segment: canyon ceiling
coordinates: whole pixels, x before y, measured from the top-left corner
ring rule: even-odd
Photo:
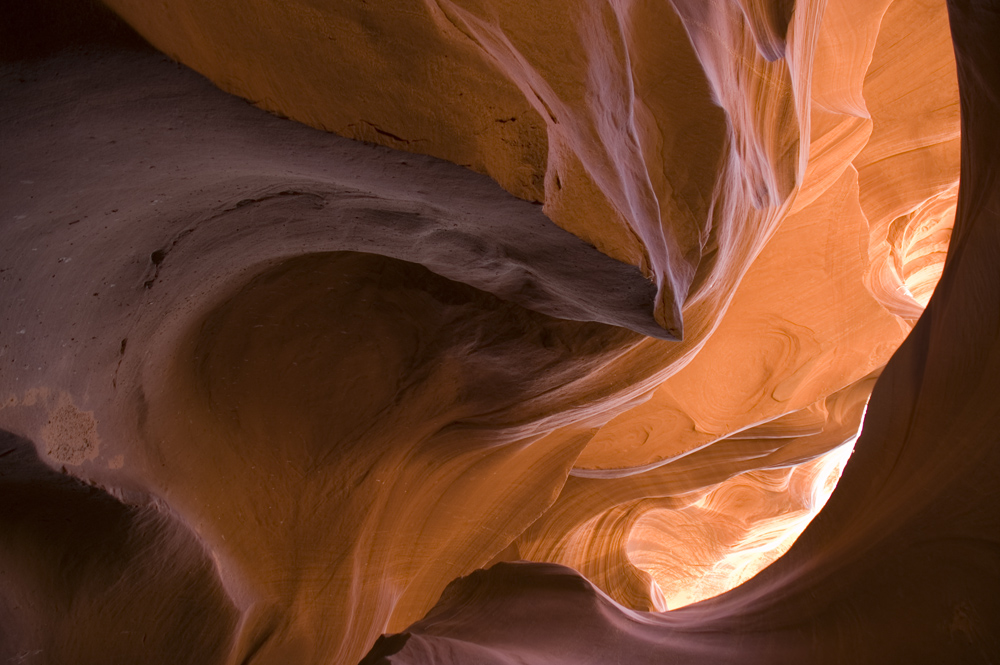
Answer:
[[[533,4],[508,0],[105,0],[42,0],[11,9],[0,42],[0,660],[11,663],[412,663],[992,663],[1000,660],[1000,25],[1000,4],[984,0],[561,0]]]

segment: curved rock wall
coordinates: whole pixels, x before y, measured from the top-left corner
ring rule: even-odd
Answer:
[[[565,2],[534,7],[512,2],[107,2],[154,47],[207,76],[210,82],[131,40],[40,56],[28,48],[3,65],[0,116],[4,158],[0,336],[0,489],[7,509],[0,546],[0,655],[17,662],[303,662],[571,662],[648,661],[715,662],[976,662],[997,655],[997,549],[989,440],[996,428],[991,366],[991,162],[990,12],[975,5],[953,7],[964,99],[962,198],[959,202],[959,96],[944,4],[916,2]],[[793,544],[844,471],[829,505]],[[864,433],[849,455],[877,379]]]

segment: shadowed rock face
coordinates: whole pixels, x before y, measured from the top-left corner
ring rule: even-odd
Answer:
[[[952,2],[953,49],[944,2],[561,2],[528,7],[512,2],[138,2],[110,0],[106,4],[153,46],[209,80],[151,50],[106,10],[83,3],[43,3],[13,16],[0,77],[0,140],[5,156],[0,233],[0,656],[10,662],[294,663],[991,662],[1000,657],[1000,512],[994,482],[998,470],[996,221],[997,11],[984,3]]]

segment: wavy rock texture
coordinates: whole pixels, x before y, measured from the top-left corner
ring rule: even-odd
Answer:
[[[747,584],[707,602],[666,614],[643,614],[626,611],[573,571],[549,564],[502,564],[454,582],[428,616],[403,634],[381,640],[365,662],[606,662],[626,652],[632,662],[881,662],[899,659],[921,662],[992,662],[1000,651],[995,629],[1000,620],[995,590],[1000,570],[998,507],[993,478],[1000,464],[995,443],[1000,418],[996,398],[997,295],[1000,288],[993,269],[998,251],[995,199],[997,91],[1000,84],[992,38],[1000,24],[1000,14],[986,4],[955,3],[950,6],[963,97],[962,189],[949,258],[936,292],[912,333],[884,370],[870,402],[864,431],[832,501],[785,556]]]
[[[0,655],[13,662],[392,663],[693,662],[988,662],[1000,655],[995,447],[996,234],[991,216],[997,81],[990,44],[995,15],[972,2],[952,6],[964,106],[960,152],[958,88],[945,4],[910,0],[579,2],[230,2],[108,0],[108,5],[155,47],[210,79],[205,80],[152,51],[96,7],[42,3],[32,26],[46,26],[45,11],[63,13],[47,37],[4,56],[0,118],[5,164],[0,271],[1,518]],[[67,41],[87,48],[52,53]]]

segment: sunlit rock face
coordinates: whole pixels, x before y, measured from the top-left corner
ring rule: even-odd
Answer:
[[[2,182],[0,448],[0,655],[14,662],[370,663],[733,662],[987,662],[999,656],[997,469],[995,216],[994,16],[974,6],[954,7],[966,135],[960,152],[958,79],[945,4],[917,2],[556,2],[218,2],[109,0],[108,5],[163,55],[141,44],[93,7],[59,6],[95,44],[65,52],[24,47],[3,65],[0,117],[6,176]]]

